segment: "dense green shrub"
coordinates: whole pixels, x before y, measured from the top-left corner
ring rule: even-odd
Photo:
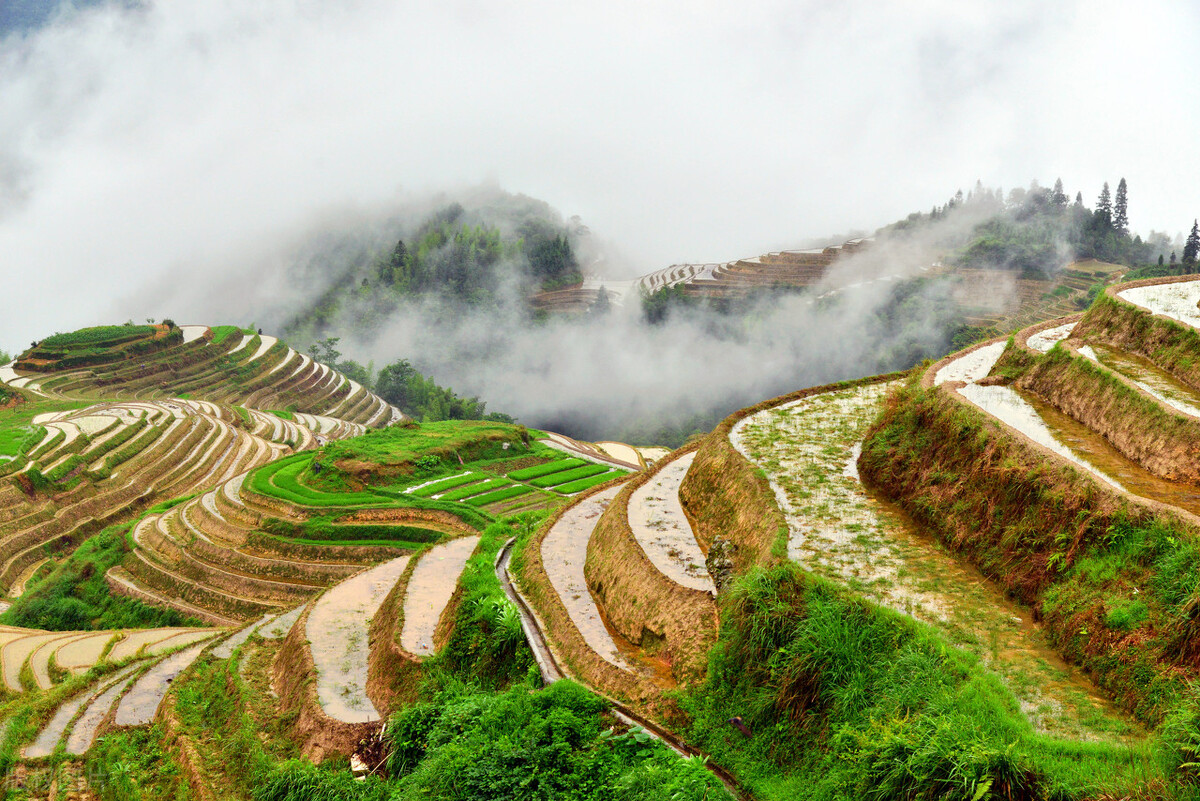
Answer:
[[[459,684],[440,693],[432,703],[416,705],[397,715],[388,731],[394,748],[389,767],[398,778],[392,797],[398,801],[423,798],[456,799],[569,799],[581,801],[620,799],[715,799],[728,797],[718,782],[700,763],[682,759],[640,730],[618,733],[603,715],[609,704],[581,686],[565,680],[535,693],[520,685],[498,695],[486,694]]]
[[[878,799],[1087,798],[1104,795],[1122,796],[1126,789],[1161,780],[1161,772],[1147,744],[1121,746],[1056,739],[1035,733],[1011,692],[973,656],[950,645],[930,627],[872,604],[790,563],[768,570],[757,568],[739,578],[722,599],[721,640],[711,655],[707,681],[681,698],[692,719],[690,736],[740,777],[756,798],[773,799],[861,798]],[[728,720],[739,715],[751,736],[732,735]]]
[[[109,527],[87,540],[58,566],[48,577],[34,585],[5,612],[0,615],[0,622],[9,625],[60,631],[117,628],[135,628],[200,624],[185,618],[176,612],[152,607],[135,600],[111,594],[104,579],[105,571],[122,562],[127,552],[125,534],[127,524]]]

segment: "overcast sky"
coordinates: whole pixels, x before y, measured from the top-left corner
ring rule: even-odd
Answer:
[[[403,197],[487,181],[546,200],[566,215],[576,214],[644,271],[677,261],[720,261],[858,228],[870,229],[943,201],[959,187],[1049,184],[1057,177],[1092,204],[1104,180],[1129,179],[1131,227],[1180,232],[1200,213],[1200,150],[1192,144],[1200,92],[1188,60],[1200,31],[1195,4],[1180,2],[833,2],[585,3],[396,2],[392,0],[170,0],[134,10],[106,6],[0,42],[0,256],[8,305],[0,320],[0,347],[14,349],[58,329],[173,313],[172,309],[130,309],[134,288],[170,277],[188,287],[237,270],[250,274],[291,236],[338,215],[380,208]]]

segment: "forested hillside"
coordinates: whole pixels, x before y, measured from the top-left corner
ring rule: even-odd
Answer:
[[[375,242],[348,243],[323,257],[327,287],[303,308],[287,310],[285,331],[294,341],[315,340],[334,334],[370,339],[408,302],[443,307],[443,314],[452,315],[456,304],[487,309],[541,289],[553,289],[583,280],[574,246],[589,236],[588,230],[576,217],[568,224],[545,202],[497,191],[471,197],[466,204],[451,200],[418,220],[391,221]]]
[[[1151,231],[1145,239],[1130,230],[1127,181],[1121,178],[1114,197],[1107,182],[1102,186],[1094,208],[1085,207],[1081,191],[1071,200],[1065,192],[1060,178],[1050,189],[1033,182],[1028,189],[1015,188],[1005,196],[1001,188],[988,189],[979,182],[965,197],[960,189],[953,198],[925,213],[915,213],[878,231],[880,237],[902,238],[946,222],[936,244],[945,249],[946,263],[965,268],[998,268],[1022,272],[1032,277],[1051,276],[1070,261],[1091,259],[1128,265],[1147,263],[1171,252],[1173,241],[1164,233]]]

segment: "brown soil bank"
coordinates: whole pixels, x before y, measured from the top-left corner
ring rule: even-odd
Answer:
[[[1200,664],[1200,532],[1177,515],[1132,502],[1003,428],[982,412],[936,388],[924,389],[913,382],[890,395],[880,418],[867,435],[859,465],[863,479],[891,499],[949,547],[965,556],[1044,621],[1049,638],[1064,658],[1091,671],[1099,685],[1140,718],[1154,725],[1178,700]]]
[[[864,384],[885,382],[903,377],[901,372],[850,382],[845,382],[800,390],[738,411],[726,418],[699,443],[695,459],[680,487],[679,494],[683,507],[691,520],[701,548],[707,555],[718,538],[728,544],[734,572],[740,574],[755,564],[764,564],[779,558],[772,550],[777,543],[786,542],[787,522],[777,503],[767,478],[734,447],[730,440],[730,432],[739,421],[763,410],[822,393]],[[718,570],[709,565],[719,590],[723,589]]]
[[[1066,343],[1036,359],[1017,385],[1036,394],[1061,411],[1105,437],[1122,453],[1154,474],[1169,480],[1200,484],[1200,421],[1172,410],[1119,375],[1092,362],[1076,352]]]
[[[1153,313],[1118,297],[1119,292],[1135,287],[1197,280],[1195,276],[1184,276],[1173,279],[1156,278],[1122,284],[1110,287],[1103,292],[1072,333],[1073,340],[1090,340],[1110,345],[1145,358],[1194,388],[1200,389],[1200,332],[1185,324]]]
[[[653,472],[643,472],[625,486],[601,516],[589,543],[585,572],[588,584],[613,627],[627,640],[667,661],[676,680],[685,683],[703,678],[709,649],[715,644],[718,624],[718,614],[714,597],[708,592],[682,586],[663,574],[651,561],[643,550],[629,524],[628,506],[631,495],[655,476]],[[685,448],[658,462],[664,465],[690,451]]]
[[[671,704],[664,702],[662,691],[649,677],[623,670],[611,664],[590,648],[572,620],[566,608],[550,580],[542,559],[542,545],[548,533],[570,507],[562,506],[553,513],[513,558],[513,574],[536,610],[557,660],[565,665],[579,680],[599,689],[611,696],[630,703],[640,711],[661,718],[670,716]],[[604,492],[626,479],[621,477],[589,489],[576,496],[576,502]]]
[[[351,755],[362,739],[376,734],[383,725],[381,721],[365,723],[348,723],[331,718],[322,711],[316,689],[316,670],[306,637],[306,626],[311,604],[294,625],[284,640],[273,665],[273,688],[279,696],[280,711],[293,719],[291,737],[298,745],[300,752],[318,764],[328,755]]]

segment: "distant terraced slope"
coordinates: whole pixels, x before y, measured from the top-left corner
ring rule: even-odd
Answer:
[[[50,337],[27,351],[0,373],[0,381],[50,397],[79,399],[96,398],[153,400],[174,397],[197,398],[220,404],[244,406],[259,410],[285,409],[354,426],[379,428],[402,419],[402,413],[361,385],[270,336],[254,334],[230,327],[187,326],[176,328],[161,326],[112,326]]]
[[[226,479],[274,459],[296,447],[310,447],[316,438],[310,430],[247,430],[241,417],[229,408],[197,401],[128,401],[46,411],[32,417],[33,447],[8,459],[0,470],[12,477],[0,483],[0,585],[6,588],[15,583],[27,568],[48,556],[48,546],[59,552],[111,524],[125,521],[152,505]]]
[[[609,281],[599,278],[588,278],[579,286],[536,294],[530,301],[535,309],[563,313],[584,313],[595,302],[602,287],[619,303],[635,302],[641,293],[651,294],[665,288],[678,286],[691,296],[712,299],[740,298],[761,289],[807,287],[819,283],[836,261],[870,246],[869,239],[853,239],[842,244],[819,249],[778,251],[724,263],[693,263],[675,264],[653,272],[633,281]]]

